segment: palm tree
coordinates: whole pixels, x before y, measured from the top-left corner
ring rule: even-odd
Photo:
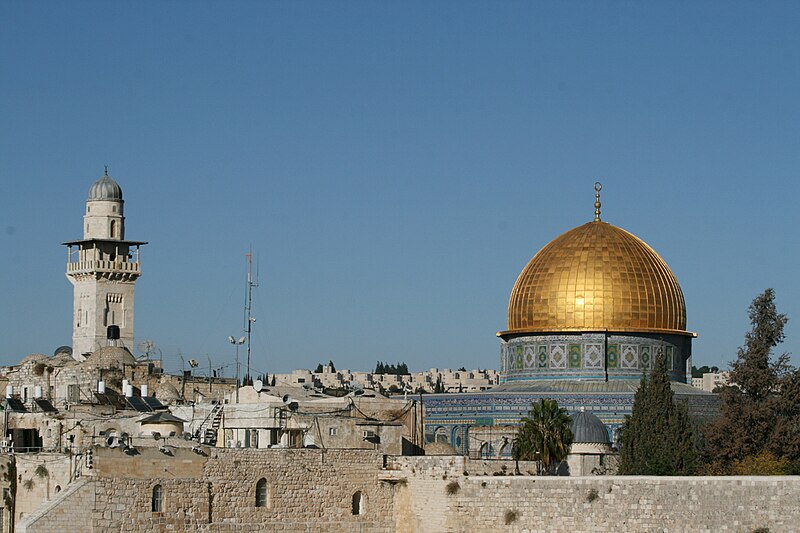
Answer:
[[[560,408],[555,400],[549,399],[542,399],[532,405],[527,417],[523,417],[512,447],[512,455],[515,460],[540,460],[541,467],[546,474],[553,474],[560,463],[567,457],[573,438],[571,427],[571,419],[564,408]]]

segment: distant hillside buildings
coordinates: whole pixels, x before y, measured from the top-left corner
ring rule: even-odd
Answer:
[[[413,372],[403,375],[343,370],[333,370],[330,365],[324,365],[321,372],[299,369],[290,373],[274,374],[276,382],[291,385],[304,385],[329,389],[369,389],[382,390],[388,393],[430,393],[437,392],[437,382],[441,388],[440,392],[452,393],[461,392],[476,392],[488,390],[499,383],[498,371],[489,369],[457,370],[433,368],[423,372]]]

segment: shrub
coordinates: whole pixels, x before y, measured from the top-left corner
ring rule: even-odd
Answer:
[[[460,484],[456,481],[452,481],[446,485],[446,494],[451,495],[457,494],[460,489]]]
[[[731,469],[733,475],[784,475],[788,473],[790,467],[790,463],[788,459],[784,457],[779,458],[767,450],[755,455],[751,455],[734,462]]]
[[[515,511],[510,509],[505,511],[504,517],[504,521],[506,525],[509,525],[517,521],[518,517],[518,513]]]

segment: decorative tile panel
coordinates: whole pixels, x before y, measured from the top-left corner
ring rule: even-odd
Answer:
[[[584,365],[585,368],[603,368],[602,346],[601,344],[585,344]]]
[[[641,367],[647,369],[651,368],[652,362],[651,351],[651,347],[647,345],[642,345],[640,348],[640,361]]]
[[[550,347],[550,368],[567,368],[567,344],[551,344]]]
[[[526,346],[524,352],[524,365],[525,369],[530,369],[535,367],[535,361],[534,346]]]
[[[619,364],[619,345],[615,344],[609,344],[607,347],[607,364],[608,368],[618,368]]]
[[[548,353],[546,345],[538,345],[538,368],[547,368],[548,364]]]
[[[569,364],[568,362],[570,368],[581,368],[581,344],[569,344]]]
[[[637,346],[630,344],[621,344],[620,364],[620,368],[624,368],[633,369],[638,368],[638,360]]]

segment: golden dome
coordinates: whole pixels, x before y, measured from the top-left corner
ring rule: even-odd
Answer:
[[[497,335],[533,332],[591,331],[656,332],[694,335],[686,331],[685,303],[681,289],[672,271],[656,252],[642,240],[624,230],[599,220],[599,212],[596,220],[573,229],[556,238],[539,251],[521,272],[511,293],[508,309],[508,330]]]

